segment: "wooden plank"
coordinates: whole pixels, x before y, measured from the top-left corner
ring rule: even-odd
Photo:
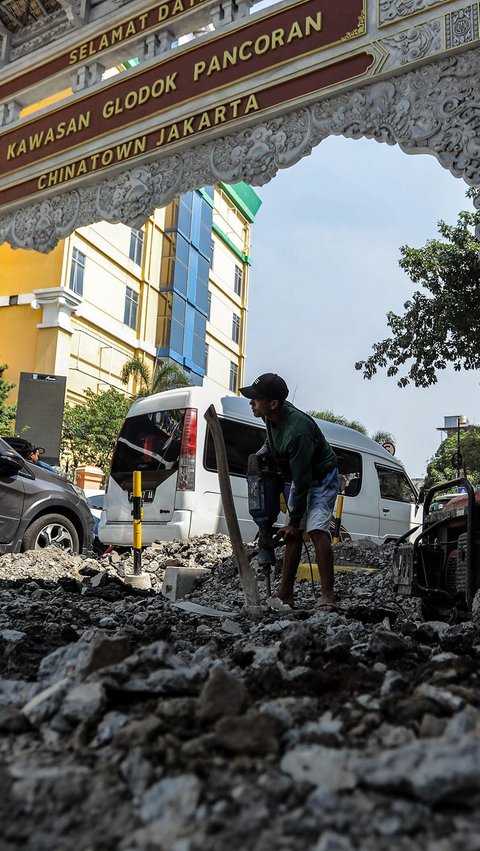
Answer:
[[[232,545],[233,552],[244,594],[247,611],[254,617],[262,618],[262,611],[257,583],[246,554],[240,531],[232,493],[225,445],[221,428],[214,405],[210,405],[204,416],[212,435],[216,456],[221,497],[228,530]]]

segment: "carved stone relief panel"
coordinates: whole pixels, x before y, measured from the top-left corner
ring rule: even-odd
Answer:
[[[388,57],[381,70],[399,67],[429,56],[439,52],[444,49],[443,36],[443,20],[437,19],[417,26],[380,40],[380,44],[388,53]]]
[[[20,43],[13,41],[10,52],[10,61],[14,61],[33,52],[37,49],[57,40],[66,34],[72,31],[73,27],[72,23],[68,20],[64,11],[61,10],[56,13],[49,16],[48,23],[41,25],[31,25],[23,29],[22,34],[22,39]]]
[[[478,4],[473,5],[453,12],[445,16],[446,30],[446,47],[451,48],[460,46],[470,43],[479,37],[479,27]]]
[[[443,4],[446,0],[379,0],[379,26],[384,26],[392,23],[397,22],[416,14]]]

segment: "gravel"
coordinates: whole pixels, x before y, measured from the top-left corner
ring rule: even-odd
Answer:
[[[112,553],[98,560],[70,556],[54,549],[0,557],[0,743],[2,851],[112,851],[222,851],[231,846],[247,851],[352,851],[478,851],[480,847],[480,700],[479,677],[480,636],[471,623],[424,622],[417,601],[393,594],[392,550],[363,541],[336,545],[338,611],[316,613],[311,581],[296,583],[294,610],[278,612],[264,607],[262,620],[248,618],[228,538],[217,535],[154,545],[143,552],[143,568],[152,578],[151,591],[136,590],[122,581],[133,568],[131,554]],[[165,568],[172,565],[210,568],[179,608],[160,594]],[[258,575],[260,594],[265,597],[264,576]],[[255,568],[254,547],[247,548]]]

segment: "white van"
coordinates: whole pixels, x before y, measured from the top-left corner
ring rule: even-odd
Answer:
[[[98,534],[103,544],[130,547],[132,543],[132,483],[134,470],[141,470],[144,502],[143,544],[148,545],[157,540],[183,540],[196,535],[227,532],[220,494],[213,441],[204,417],[205,412],[213,402],[221,424],[227,452],[233,495],[243,541],[254,541],[258,529],[248,513],[246,474],[248,456],[260,449],[266,436],[263,421],[255,419],[246,398],[220,393],[217,387],[207,386],[175,389],[137,400],[132,406],[122,427],[115,449]],[[353,539],[367,537],[378,543],[398,537],[419,522],[421,510],[416,504],[417,493],[402,465],[378,444],[359,432],[337,424],[319,420],[319,425],[338,457],[340,478],[345,492],[342,525]]]

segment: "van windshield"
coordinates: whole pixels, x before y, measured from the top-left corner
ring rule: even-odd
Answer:
[[[133,471],[138,470],[142,471],[142,489],[155,488],[178,470],[179,457],[185,412],[184,408],[150,413],[128,418],[124,421],[116,446],[112,461],[111,475],[124,491],[132,489]]]
[[[417,499],[417,493],[405,473],[392,468],[376,465],[380,489],[381,498],[387,499],[400,502],[415,503]]]

